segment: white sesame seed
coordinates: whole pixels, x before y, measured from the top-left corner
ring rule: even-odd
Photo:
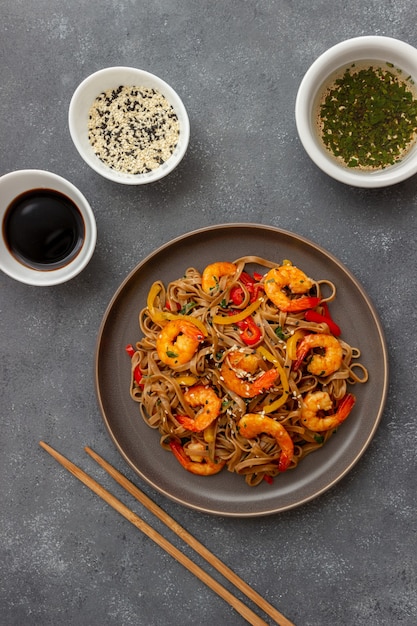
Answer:
[[[120,86],[116,89],[111,89],[97,96],[90,109],[88,127],[90,144],[98,158],[111,168],[123,172],[135,174],[142,174],[156,169],[172,155],[179,139],[179,122],[175,111],[163,95],[154,89],[141,86],[137,87]]]

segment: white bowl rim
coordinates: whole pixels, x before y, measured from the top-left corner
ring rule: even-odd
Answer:
[[[417,146],[412,153],[414,158],[410,158],[411,153],[397,164],[382,170],[360,172],[338,165],[331,155],[326,156],[324,148],[319,147],[319,143],[311,127],[310,120],[311,92],[316,93],[325,78],[323,71],[335,61],[334,67],[328,70],[328,75],[352,61],[363,59],[368,60],[390,60],[385,56],[390,53],[402,56],[415,66],[414,78],[417,85],[417,49],[405,42],[391,37],[375,35],[365,35],[348,39],[336,44],[321,54],[311,65],[305,74],[301,82],[296,96],[295,109],[296,125],[300,140],[307,153],[316,165],[326,173],[340,182],[358,187],[377,188],[396,184],[408,178],[417,172]],[[336,65],[336,60],[345,56],[348,58]],[[371,56],[362,53],[368,49]]]
[[[114,182],[129,185],[137,185],[150,183],[159,180],[172,172],[182,160],[188,147],[190,134],[190,124],[188,114],[184,104],[177,92],[165,81],[149,71],[129,66],[111,66],[100,69],[84,78],[75,90],[70,101],[68,113],[68,121],[70,134],[77,151],[86,163],[95,171],[102,176]],[[153,84],[166,97],[175,110],[180,120],[180,140],[175,151],[165,163],[151,172],[144,174],[133,174],[125,173],[112,169],[104,164],[94,153],[87,140],[83,143],[80,139],[79,122],[79,115],[75,112],[86,89],[105,78],[123,75],[130,75],[138,80],[142,79]],[[91,100],[91,105],[96,95],[104,91],[99,86]],[[122,82],[118,81],[112,82],[108,89]],[[85,120],[87,121],[88,110],[85,110]]]
[[[55,189],[67,195],[74,201],[81,213],[85,223],[86,237],[82,247],[76,257],[65,266],[57,269],[47,270],[37,270],[26,266],[19,262],[9,251],[2,237],[0,239],[0,269],[10,277],[22,283],[34,286],[51,286],[61,284],[68,281],[76,276],[87,266],[94,252],[97,239],[97,229],[95,217],[92,209],[86,198],[76,186],[65,178],[48,170],[34,169],[23,169],[6,173],[0,177],[0,191],[2,195],[4,185],[13,185],[21,180],[18,191],[13,191],[3,204],[3,194],[0,208],[0,220],[2,225],[6,210],[15,197],[27,190],[36,188],[45,189]],[[24,180],[28,180],[32,178],[38,181],[39,186],[24,184]]]

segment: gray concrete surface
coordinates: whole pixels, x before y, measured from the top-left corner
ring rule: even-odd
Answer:
[[[164,242],[193,229],[224,222],[252,222],[272,225],[303,235],[336,255],[358,277],[375,304],[385,329],[390,356],[391,378],[387,406],[374,440],[358,464],[337,486],[305,506],[270,517],[239,519],[208,516],[172,502],[142,483],[142,488],[298,626],[412,626],[417,623],[416,546],[416,294],[417,177],[388,189],[368,191],[344,186],[322,175],[303,151],[295,129],[294,104],[299,82],[312,61],[328,47],[349,37],[368,34],[389,35],[417,45],[415,1],[267,0],[204,2],[169,0],[119,1],[3,0],[0,9],[0,174],[23,168],[46,168],[68,178],[88,197],[97,218],[98,244],[92,261],[81,276],[62,286],[42,289],[26,286],[0,274],[0,431],[0,622],[6,626],[84,626],[239,625],[245,623],[231,608],[57,465],[37,444],[43,438],[97,477],[132,507],[134,502],[91,464],[82,447],[89,444],[134,480],[138,478],[123,461],[107,434],[96,401],[92,374],[96,336],[106,305],[123,279],[140,260]],[[133,65],[157,74],[172,85],[184,100],[191,120],[191,142],[185,158],[175,173],[150,187],[124,187],[104,180],[86,166],[71,143],[67,123],[68,104],[74,89],[85,76],[105,66]]]

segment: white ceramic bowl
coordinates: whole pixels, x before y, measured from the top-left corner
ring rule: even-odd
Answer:
[[[144,70],[128,67],[110,67],[98,71],[86,78],[78,87],[74,93],[69,106],[69,128],[72,139],[80,155],[91,168],[104,177],[118,183],[130,185],[136,185],[154,182],[169,174],[181,161],[188,147],[190,128],[188,115],[183,103],[179,96],[166,82],[154,75]],[[88,135],[88,121],[90,108],[98,95],[111,89],[116,89],[120,86],[153,88],[165,97],[176,113],[179,123],[179,137],[178,142],[171,156],[161,165],[149,172],[140,174],[123,173],[106,165],[95,153],[90,143]]]
[[[14,279],[26,284],[40,286],[50,286],[66,282],[76,276],[86,267],[92,256],[95,248],[97,233],[96,224],[93,212],[85,197],[72,183],[61,177],[48,171],[31,169],[15,171],[0,177],[0,221],[2,225],[2,236],[0,240],[0,269]],[[78,209],[84,224],[84,235],[82,244],[77,254],[63,266],[52,269],[35,269],[19,261],[12,253],[4,238],[4,220],[7,209],[16,198],[25,193],[34,190],[50,190],[59,192],[71,200]]]
[[[392,38],[380,36],[364,36],[347,40],[335,45],[320,56],[311,66],[303,78],[296,97],[295,114],[297,129],[301,141],[307,153],[319,168],[338,181],[357,187],[377,188],[391,185],[403,181],[417,172],[417,144],[413,147],[401,161],[384,169],[368,171],[349,168],[338,163],[322,144],[317,132],[317,124],[314,117],[315,103],[327,79],[338,70],[354,62],[371,61],[389,62],[402,69],[404,78],[410,75],[417,86],[417,50],[409,44]]]

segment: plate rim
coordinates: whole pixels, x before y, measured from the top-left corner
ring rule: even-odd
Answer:
[[[205,513],[227,517],[243,518],[248,517],[259,517],[284,512],[301,506],[317,498],[332,488],[346,476],[358,462],[369,446],[379,426],[386,405],[389,383],[389,365],[387,344],[383,327],[378,313],[372,300],[361,283],[340,259],[320,245],[308,238],[288,230],[269,225],[261,224],[254,222],[231,222],[211,225],[185,232],[163,243],[148,254],[129,271],[116,290],[105,308],[97,334],[94,365],[96,399],[107,431],[116,448],[124,460],[137,475],[158,492],[175,502],[191,509]],[[380,341],[380,346],[383,356],[383,366],[384,374],[382,388],[381,399],[376,417],[368,434],[360,450],[350,462],[335,478],[321,488],[293,503],[260,511],[228,511],[206,507],[188,502],[182,497],[177,496],[157,484],[138,469],[123,448],[112,431],[102,400],[99,381],[99,359],[104,330],[109,316],[123,291],[141,268],[168,248],[177,244],[183,240],[192,238],[210,231],[236,230],[241,228],[252,228],[258,231],[263,230],[301,242],[329,259],[345,273],[360,293],[372,316]]]

